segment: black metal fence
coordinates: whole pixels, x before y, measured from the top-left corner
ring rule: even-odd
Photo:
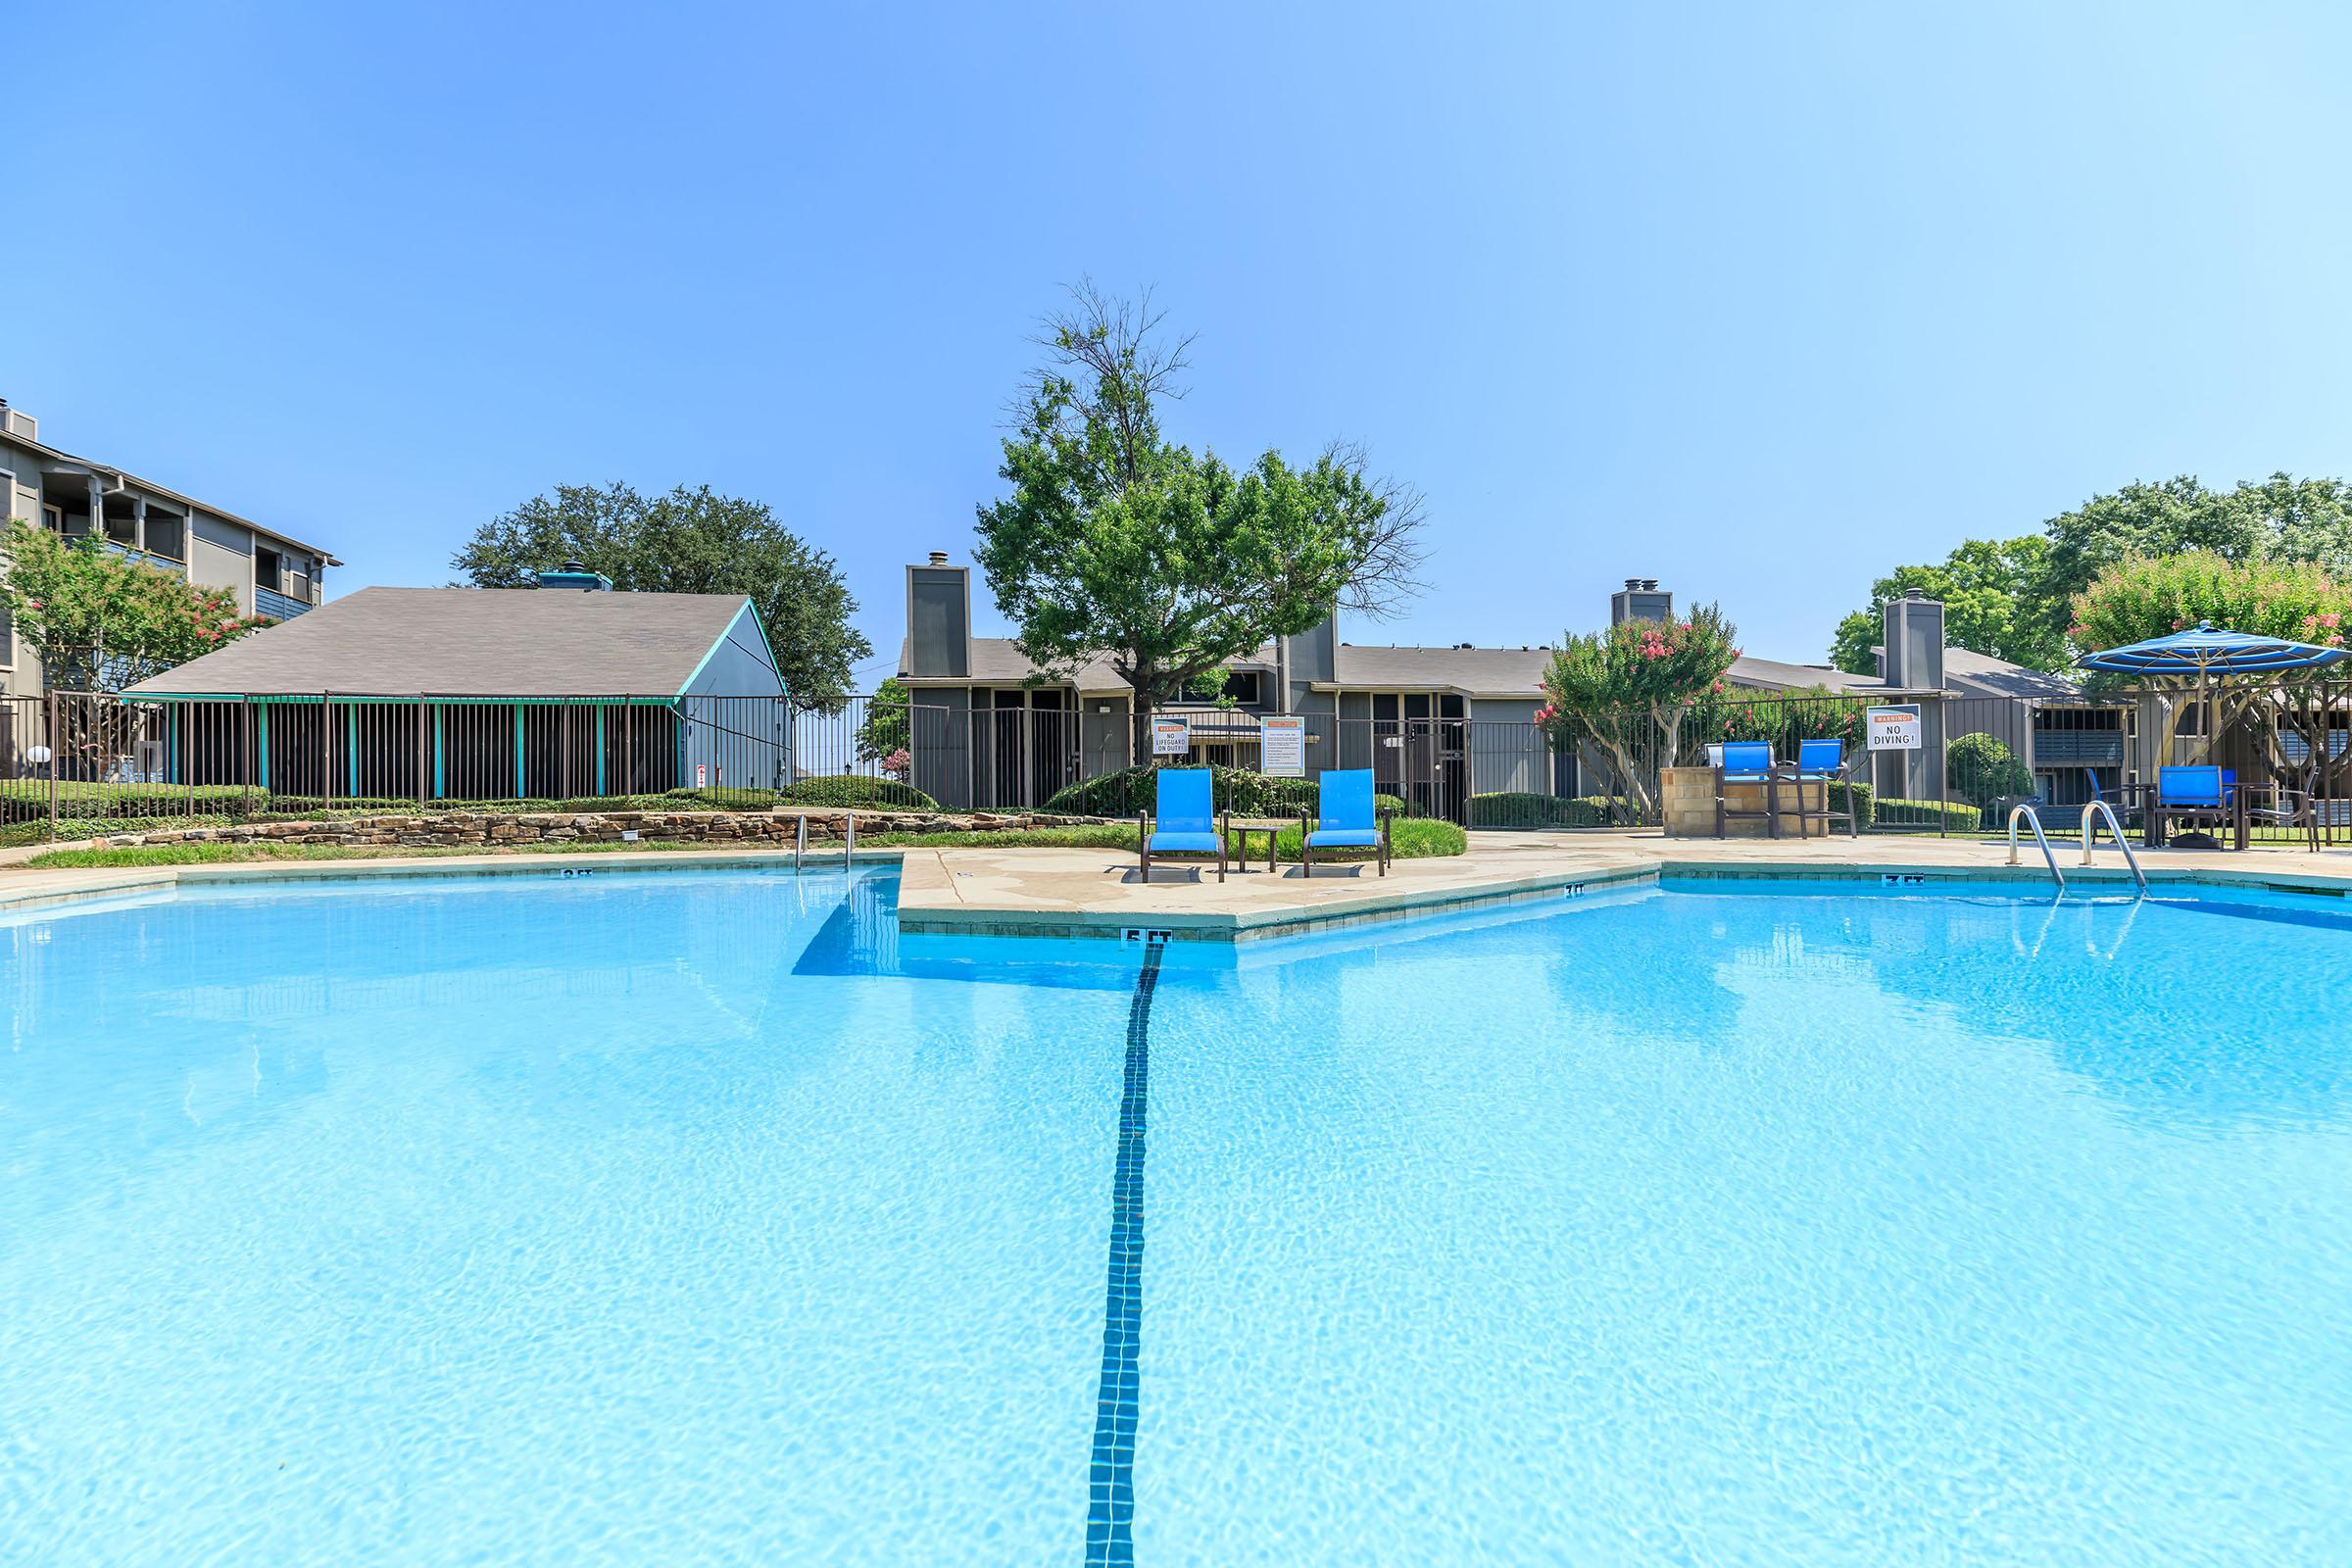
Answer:
[[[1149,772],[1132,767],[1126,712],[1045,708],[972,709],[858,697],[821,707],[771,697],[580,696],[527,700],[325,692],[160,702],[60,692],[0,701],[0,836],[74,838],[153,821],[232,820],[463,805],[506,808],[607,805],[1043,810],[1124,818],[1152,805]],[[1366,719],[1302,714],[1298,777],[1267,778],[1268,745],[1255,715],[1225,710],[1191,713],[1181,752],[1155,760],[1215,767],[1217,808],[1286,818],[1313,806],[1315,776],[1330,768],[1366,768],[1398,811],[1491,830],[1655,827],[1662,819],[1666,768],[1707,766],[1711,746],[1760,740],[1786,760],[1808,739],[1843,740],[1849,765],[1838,804],[1873,832],[1997,833],[2014,804],[2032,799],[2064,815],[2098,798],[2134,819],[2159,765],[2207,760],[2231,771],[2255,839],[2352,844],[2352,682],[2187,712],[2178,692],[2117,691],[2062,702],[2034,698],[1919,698],[1916,750],[1870,752],[1865,698],[1732,694],[1671,710],[1595,716],[1575,728],[1475,718]]]
[[[2175,688],[2090,692],[2080,699],[1935,696],[1902,699],[1916,710],[1917,747],[1872,751],[1867,735],[1869,710],[1886,706],[1861,697],[1735,695],[1670,710],[1599,716],[1579,726],[1573,800],[1555,808],[1556,826],[1656,826],[1662,818],[1666,767],[1708,767],[1715,748],[1727,742],[1766,742],[1781,762],[1793,760],[1802,741],[1834,738],[1845,742],[1845,783],[1832,791],[1837,808],[1851,807],[1865,832],[1956,834],[2002,833],[2014,806],[2034,802],[2046,819],[2073,828],[2083,806],[2104,801],[2130,828],[2141,826],[2160,768],[2203,763],[2223,768],[2232,803],[2243,802],[2251,840],[2284,843],[2352,844],[2352,680],[2253,694],[2243,703],[2201,703]]]

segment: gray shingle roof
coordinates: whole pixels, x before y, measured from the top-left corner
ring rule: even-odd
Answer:
[[[312,693],[506,697],[672,695],[684,686],[749,601],[739,596],[679,594],[376,587],[350,594],[129,688],[128,695],[212,695]]]
[[[2081,698],[2083,688],[2078,683],[2061,676],[1980,654],[1957,646],[1948,646],[1943,657],[1946,686],[1968,694],[2070,700]]]
[[[1736,685],[1782,690],[1823,687],[1837,693],[1868,696],[1889,691],[1887,684],[1877,676],[1854,675],[1827,665],[1797,664],[1743,656],[1735,662],[1728,678]]]
[[[1541,679],[1550,660],[1549,649],[1398,647],[1344,645],[1336,649],[1334,686],[1354,690],[1439,689],[1493,696],[1539,696]]]
[[[933,683],[953,686],[971,685],[1015,686],[1039,671],[1009,639],[974,637],[967,639],[967,675],[960,677],[929,677]],[[1075,688],[1083,693],[1125,693],[1131,690],[1106,661],[1094,660],[1079,667]],[[899,669],[902,680],[910,662],[910,650],[903,639]]]

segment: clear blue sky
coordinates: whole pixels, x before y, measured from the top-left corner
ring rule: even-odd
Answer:
[[[1354,640],[1533,642],[1598,622],[1617,580],[1638,573],[1727,607],[1753,654],[1813,661],[1876,573],[1976,535],[2011,534],[2132,477],[2352,471],[2346,24],[2338,7],[1166,6],[316,7],[33,7],[11,17],[10,212],[0,386],[59,442],[326,544],[349,563],[333,586],[446,581],[450,552],[479,521],[558,482],[701,483],[762,499],[847,566],[878,653],[896,652],[902,563],[935,546],[965,558],[974,504],[993,493],[1001,408],[1030,357],[1023,335],[1065,279],[1144,285],[1200,341],[1177,433],[1237,458],[1350,437],[1429,496],[1431,589],[1396,622],[1348,629]]]

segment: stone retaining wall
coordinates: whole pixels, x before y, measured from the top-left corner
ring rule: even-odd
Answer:
[[[791,849],[799,821],[807,819],[808,845],[841,845],[849,812],[834,808],[775,812],[660,811],[383,814],[342,819],[251,823],[113,835],[94,842],[113,847],[197,843],[268,843],[389,847],[471,847],[494,850],[540,844],[621,842],[630,831],[646,842],[686,842],[761,849]],[[856,813],[858,835],[957,831],[1019,831],[1089,824],[1100,819],[1033,813],[1003,814],[862,810]]]

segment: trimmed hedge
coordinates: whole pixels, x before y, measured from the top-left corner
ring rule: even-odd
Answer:
[[[1983,812],[1975,804],[1964,802],[1915,801],[1889,798],[1877,801],[1870,825],[1886,830],[1923,829],[1934,831],[1940,824],[1946,831],[1975,832],[1982,826]]]
[[[1874,786],[1857,780],[1832,784],[1829,789],[1829,808],[1834,811],[1852,811],[1854,819],[1854,828],[1868,831],[1874,824],[1877,808]],[[1833,831],[1843,829],[1844,823],[1832,823]]]
[[[841,774],[801,779],[776,792],[774,798],[781,805],[829,808],[863,808],[937,810],[940,804],[921,790],[892,778],[854,774]]]
[[[1531,792],[1494,792],[1470,796],[1468,803],[1469,825],[1473,828],[1595,828],[1622,824],[1627,819],[1621,812],[1630,811],[1630,805],[1609,797],[1565,798]]]
[[[1317,805],[1317,787],[1314,779],[1278,777],[1211,764],[1214,809],[1250,816],[1292,817],[1313,812]],[[1052,796],[1041,809],[1048,814],[1127,818],[1154,808],[1156,787],[1152,780],[1156,767],[1144,765],[1108,773],[1065,787]],[[1376,807],[1386,807],[1401,818],[1412,814],[1404,800],[1385,794],[1376,796]]]

